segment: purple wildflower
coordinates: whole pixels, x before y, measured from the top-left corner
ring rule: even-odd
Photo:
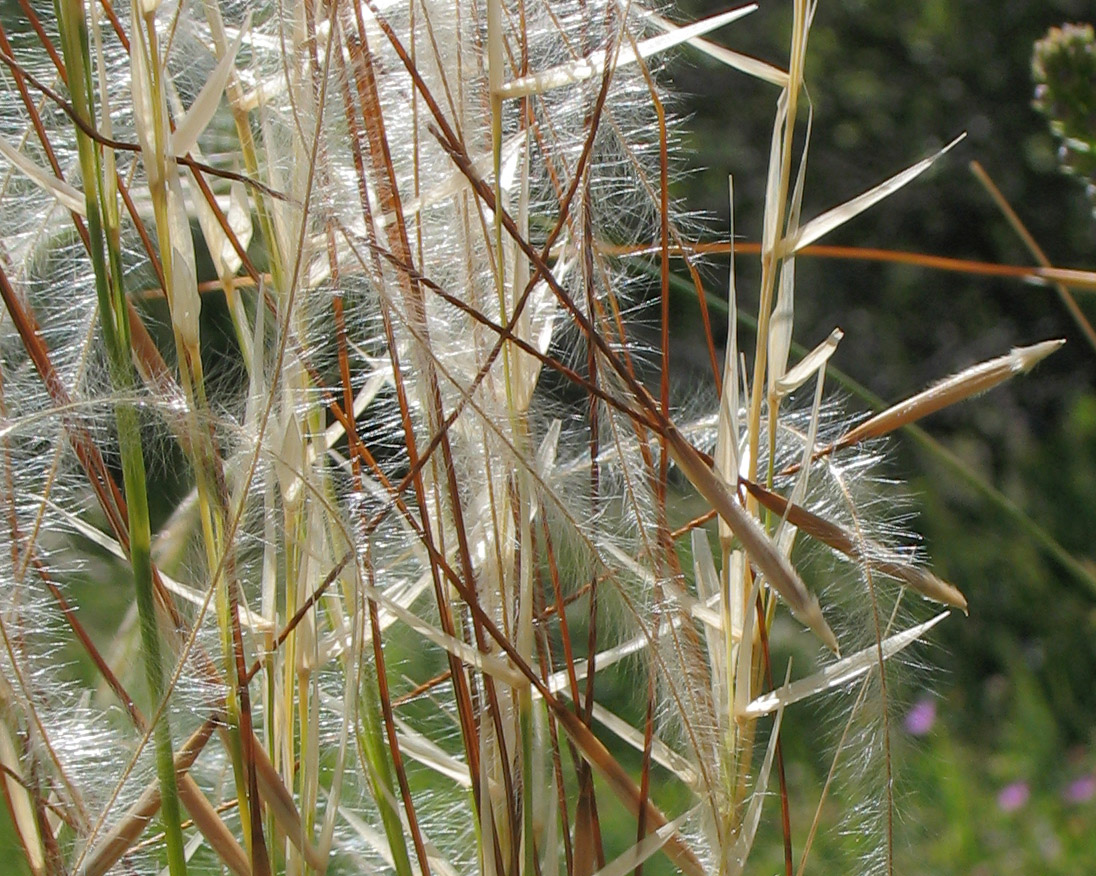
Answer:
[[[907,732],[913,736],[922,736],[928,733],[934,725],[936,718],[936,701],[928,697],[924,697],[916,702],[905,717],[904,725]]]
[[[1084,803],[1096,796],[1096,774],[1091,773],[1076,778],[1063,789],[1063,798],[1068,802],[1074,804]]]
[[[1013,812],[1023,807],[1027,802],[1030,796],[1030,789],[1027,783],[1023,781],[1016,781],[1006,786],[998,793],[997,802],[1000,809],[1005,812]]]

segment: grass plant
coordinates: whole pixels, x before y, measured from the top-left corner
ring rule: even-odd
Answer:
[[[827,234],[925,172],[947,148],[812,220],[800,215],[812,116],[803,74],[815,4],[794,0],[786,70],[711,43],[712,30],[746,26],[752,5],[682,25],[635,1],[248,0],[59,0],[52,13],[22,0],[16,28],[0,27],[0,288],[7,313],[0,345],[0,460],[6,543],[0,611],[0,783],[27,869],[36,874],[168,872],[608,874],[663,867],[691,875],[745,873],[761,820],[779,821],[788,874],[810,872],[812,843],[835,795],[845,801],[863,872],[891,872],[895,840],[888,678],[893,660],[948,614],[926,615],[926,601],[966,610],[962,592],[929,571],[877,471],[888,433],[1028,369],[1059,345],[1049,340],[971,367],[866,420],[854,421],[827,395],[827,363],[843,336],[839,328],[794,361],[795,260]],[[717,350],[687,216],[676,209],[669,187],[685,166],[660,69],[669,50],[702,51],[741,71],[744,86],[774,89],[754,349],[739,348],[734,263],[726,296],[727,349]],[[820,698],[834,714],[830,775],[816,800],[789,802],[780,742],[784,708]],[[671,259],[682,257],[705,322],[711,385],[687,397],[671,383]],[[603,681],[623,664],[634,700],[617,698]],[[774,665],[773,636],[794,644],[796,665]],[[92,628],[84,619],[105,603],[116,623]],[[84,676],[57,657],[78,642]]]

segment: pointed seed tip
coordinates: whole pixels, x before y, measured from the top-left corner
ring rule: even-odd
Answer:
[[[803,612],[792,612],[800,615],[800,619],[811,631],[815,633],[827,648],[839,657],[840,651],[836,637],[824,616],[817,598],[812,598]]]
[[[1029,370],[1036,364],[1062,347],[1067,341],[1063,338],[1057,338],[1022,347],[1016,347],[1010,352],[1017,360],[1018,368],[1023,371]]]

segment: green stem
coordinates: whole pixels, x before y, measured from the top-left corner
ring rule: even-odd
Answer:
[[[394,868],[398,876],[411,876],[412,870],[401,819],[396,807],[397,792],[384,739],[384,730],[381,724],[381,707],[374,674],[365,665],[362,677],[358,714],[360,723],[357,737],[360,758],[367,771],[372,792],[380,813]]]
[[[151,533],[145,465],[137,410],[130,399],[137,384],[130,354],[130,335],[123,279],[117,205],[111,205],[102,178],[102,164],[97,145],[79,129],[76,134],[87,208],[87,222],[98,301],[113,387],[120,397],[114,408],[123,472],[123,485],[128,514],[130,562],[134,580],[147,685],[158,714],[154,730],[155,757],[161,793],[161,812],[166,838],[170,876],[186,876],[186,864],[170,724],[163,702],[165,696],[164,663],[156,612],[151,554]],[[57,0],[56,7],[73,106],[84,121],[94,126],[90,52],[83,0]]]
[[[130,526],[130,559],[134,578],[147,683],[153,702],[159,706],[165,698],[163,660],[154,599],[151,554],[151,535],[142,447],[136,408],[130,404],[119,404],[115,410],[123,468],[124,484]],[[186,876],[186,865],[181,826],[181,814],[176,782],[172,739],[166,707],[159,715],[154,732],[157,771],[161,789],[161,812],[166,834],[170,876]]]

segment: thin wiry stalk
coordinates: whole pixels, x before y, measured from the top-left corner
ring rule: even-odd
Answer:
[[[973,161],[970,165],[971,172],[988,193],[994,203],[1023,242],[1028,250],[1043,269],[1051,268],[1051,262],[1002,193],[979,162]],[[1054,283],[1055,290],[1063,306],[1092,348],[1096,352],[1096,331],[1083,312],[1072,295],[1062,282]]]

